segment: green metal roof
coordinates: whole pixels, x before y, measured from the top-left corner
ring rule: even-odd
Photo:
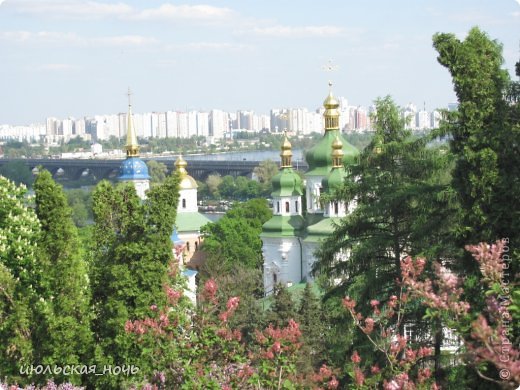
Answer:
[[[191,231],[199,231],[201,227],[211,222],[207,217],[198,212],[190,212],[188,213],[177,213],[176,221],[175,224],[179,233]]]
[[[344,153],[343,161],[345,165],[349,165],[355,163],[359,155],[359,150],[349,143],[343,136],[339,130],[330,130],[325,132],[323,138],[313,147],[306,153],[305,157],[308,164],[309,168],[305,175],[314,176],[326,176],[330,171],[332,167],[332,145],[337,136],[339,138],[343,145],[342,149]]]
[[[334,231],[335,227],[339,222],[342,218],[334,217],[324,217],[320,214],[316,215],[308,215],[308,225],[306,229],[306,236],[304,241],[316,242],[324,239],[331,235]]]
[[[302,216],[298,215],[294,216],[286,216],[274,215],[271,219],[264,223],[262,230],[261,237],[272,237],[295,236],[299,236],[302,232],[305,222]]]
[[[280,170],[272,179],[273,192],[271,194],[273,197],[278,196],[301,196],[303,193],[302,185],[302,181],[299,175],[294,171],[292,167],[285,167]]]

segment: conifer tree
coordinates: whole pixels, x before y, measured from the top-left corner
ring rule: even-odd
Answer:
[[[445,174],[449,167],[449,155],[425,146],[429,139],[415,139],[405,127],[406,119],[401,117],[399,110],[390,97],[376,100],[376,112],[373,119],[376,130],[374,138],[361,155],[359,164],[351,167],[343,186],[334,196],[343,201],[356,203],[355,210],[343,219],[330,237],[324,243],[319,251],[315,271],[326,276],[325,281],[340,280],[340,284],[329,284],[328,296],[335,295],[343,296],[350,295],[357,300],[381,299],[396,293],[395,280],[400,278],[400,261],[408,255],[424,254],[439,255],[438,239],[448,233],[443,229],[450,214],[450,197],[448,183]]]
[[[90,329],[90,313],[89,306],[90,294],[86,262],[80,257],[78,233],[71,216],[71,210],[61,186],[55,183],[49,171],[41,170],[34,184],[36,206],[35,210],[41,225],[41,232],[38,238],[39,260],[44,265],[44,278],[43,285],[48,288],[47,306],[43,312],[38,314],[41,318],[33,335],[35,352],[35,360],[42,364],[85,364],[92,341]],[[78,375],[66,376],[67,381],[79,384],[80,380]],[[65,377],[54,376],[55,379],[64,379]]]
[[[323,357],[325,342],[325,317],[322,309],[320,300],[315,294],[312,289],[312,284],[307,283],[302,295],[298,311],[298,319],[304,342],[303,344],[301,364],[305,367],[301,371],[308,372],[318,365]]]
[[[376,131],[373,140],[362,153],[358,165],[352,166],[342,188],[332,195],[343,201],[356,203],[355,210],[343,219],[333,233],[320,248],[314,272],[320,273],[327,289],[326,298],[332,298],[331,304],[340,297],[349,296],[360,302],[383,301],[393,295],[399,295],[399,285],[394,282],[401,277],[400,263],[408,255],[421,255],[433,258],[445,258],[451,254],[450,220],[455,204],[449,184],[450,155],[444,150],[427,146],[430,137],[414,138],[406,126],[406,120],[390,97],[376,100],[376,110],[373,119]],[[434,329],[436,349],[436,360],[440,359],[441,325],[436,322]],[[415,323],[417,331],[428,324],[421,323],[422,311],[409,316],[406,321]],[[339,327],[344,327],[344,314],[337,312],[338,318],[330,319]],[[404,321],[398,331],[404,335]],[[362,339],[352,342],[364,344]],[[370,346],[357,344],[362,349]]]
[[[276,284],[273,294],[273,301],[272,305],[269,309],[267,316],[269,323],[278,328],[285,327],[288,325],[290,319],[296,320],[297,316],[297,310],[291,295],[287,288],[281,284]]]
[[[487,35],[476,27],[470,30],[466,38],[462,42],[453,34],[436,34],[433,38],[433,45],[439,54],[438,61],[451,72],[455,92],[459,101],[458,111],[449,115],[443,128],[444,132],[450,135],[450,148],[456,159],[456,164],[453,176],[453,186],[457,193],[460,204],[456,229],[458,245],[462,247],[467,244],[475,244],[481,241],[490,242],[503,238],[509,238],[512,250],[516,250],[516,258],[520,255],[519,243],[520,239],[520,171],[520,117],[518,83],[511,83],[507,71],[503,69],[502,46],[496,41],[490,39]],[[460,267],[465,273],[475,275],[479,274],[474,262],[468,254]],[[516,263],[511,274],[518,271],[518,263]]]

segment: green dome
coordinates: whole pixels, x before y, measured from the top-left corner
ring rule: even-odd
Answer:
[[[300,196],[303,194],[302,185],[302,181],[299,175],[290,167],[284,168],[275,175],[272,180],[273,191],[271,195],[274,197],[285,196]]]
[[[343,184],[346,173],[344,168],[333,168],[329,175],[322,180],[322,186],[324,191],[330,194],[331,192],[338,188]]]
[[[355,163],[358,157],[359,153],[358,149],[346,141],[346,140],[338,130],[330,130],[325,132],[323,138],[313,147],[306,153],[305,157],[309,167],[306,175],[316,175],[327,176],[332,167],[332,146],[337,136],[339,138],[343,145],[342,149],[344,154],[343,159],[343,164],[348,165]]]

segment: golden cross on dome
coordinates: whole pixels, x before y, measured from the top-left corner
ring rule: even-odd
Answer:
[[[128,89],[127,93],[128,99],[128,105],[131,106],[131,95],[133,94],[129,86]]]
[[[329,59],[326,65],[322,66],[322,70],[326,72],[334,72],[338,70],[339,68],[339,66],[335,64],[334,63],[332,59]],[[329,79],[329,89],[331,89],[332,85],[332,83]]]
[[[331,72],[335,71],[339,69],[339,66],[334,64],[332,59],[329,59],[326,65],[323,66],[322,69],[327,72]]]

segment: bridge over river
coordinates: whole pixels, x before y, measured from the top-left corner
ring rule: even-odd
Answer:
[[[52,159],[24,159],[16,160],[24,162],[27,167],[34,172],[37,167],[41,166],[51,172],[55,178],[61,181],[74,181],[82,179],[93,181],[98,181],[103,179],[116,180],[119,174],[119,167],[123,159]],[[241,176],[247,176],[251,177],[254,168],[259,165],[261,161],[257,161],[244,159],[240,160],[235,159],[229,160],[225,160],[205,159],[203,154],[198,156],[187,156],[189,174],[198,180],[205,180],[210,174],[219,173],[221,176],[230,175],[234,177]],[[176,157],[171,157],[149,158],[144,157],[143,160],[146,161],[153,159],[162,162],[168,167],[169,171],[173,170]],[[294,165],[296,169],[304,170],[307,169],[307,164],[301,161],[295,161]],[[6,164],[10,161],[16,161],[9,159],[0,159],[0,167]]]

